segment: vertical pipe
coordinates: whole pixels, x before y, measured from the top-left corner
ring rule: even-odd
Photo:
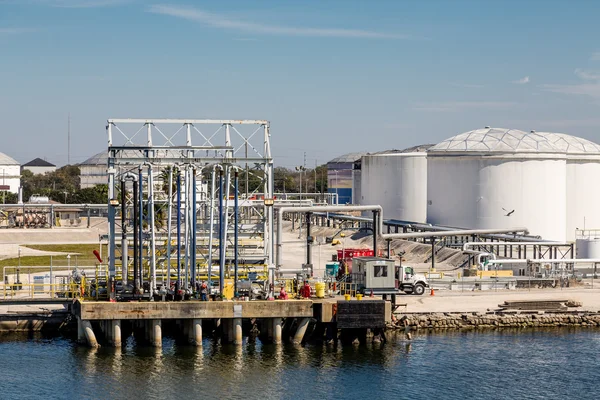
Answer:
[[[122,240],[121,244],[122,262],[122,284],[124,288],[127,284],[128,254],[127,223],[127,219],[126,188],[126,181],[122,179],[121,184],[121,220]]]
[[[219,277],[219,286],[220,294],[223,295],[224,273],[224,264],[223,243],[223,172],[221,169],[219,176],[219,259],[220,266]]]
[[[133,281],[134,288],[133,292],[136,296],[138,289],[138,267],[137,269],[138,261],[138,249],[139,245],[138,241],[139,237],[137,233],[139,228],[138,221],[138,209],[137,205],[138,201],[138,190],[139,188],[137,182],[133,181],[133,197],[132,201],[133,211],[133,276],[134,283]]]
[[[390,259],[391,259],[391,241],[389,238],[387,241],[387,258]],[[391,227],[389,224],[387,227],[387,233],[390,234],[391,232]]]
[[[177,229],[176,233],[177,237],[177,280],[175,286],[175,293],[178,294],[180,288],[181,268],[181,175],[179,172],[177,175],[177,190],[176,188],[177,196],[177,208],[176,212],[177,222]]]
[[[191,243],[191,278],[192,288],[195,288],[197,271],[196,270],[196,246],[197,224],[197,190],[196,171],[194,168],[192,171],[192,227],[191,234],[192,232]]]
[[[225,188],[225,195],[223,217],[224,221],[223,226],[223,245],[222,250],[223,254],[224,264],[225,265],[227,253],[228,238],[229,232],[228,233],[229,216],[229,201],[231,181],[231,169],[228,165],[226,168],[224,188]],[[227,277],[231,277],[230,268],[230,264],[226,264],[227,272]]]
[[[184,283],[183,287],[188,290],[189,276],[189,263],[190,259],[189,255],[190,249],[190,202],[191,204],[190,197],[190,169],[188,165],[185,170],[185,202],[184,207],[185,211],[184,232],[185,253],[184,254]]]
[[[208,261],[207,259],[208,267],[208,288],[212,287],[212,275],[213,247],[214,220],[214,213],[215,191],[216,169],[217,168],[213,168],[211,179],[211,186],[210,213],[209,232],[208,255]]]
[[[379,233],[377,229],[377,225],[378,211],[374,209],[373,214],[373,221],[372,225],[373,235],[373,245],[374,257],[378,257],[377,242],[377,237]]]
[[[150,255],[151,277],[150,294],[152,295],[157,286],[156,277],[156,266],[155,243],[155,231],[154,198],[154,187],[152,165],[148,165],[148,215],[150,231]]]
[[[434,272],[435,270],[435,237],[432,237],[431,240],[431,249],[432,253],[431,266],[431,271]]]
[[[311,214],[312,213],[308,212],[304,215],[306,215],[306,231],[307,235],[306,244],[306,250],[307,254],[306,257],[306,261],[307,267],[312,264],[311,244],[312,240],[311,235]]]
[[[269,241],[271,245],[269,248],[268,259],[269,265],[272,265],[274,262],[275,249],[274,232],[275,221],[274,206],[269,206],[268,211],[269,226],[268,235]],[[270,196],[274,199],[274,167],[272,161],[269,165],[269,175],[268,180],[269,190]]]
[[[143,220],[144,222],[143,213],[143,186],[142,167],[140,164],[138,172],[138,181],[139,187],[138,194],[139,198],[138,209],[138,217],[139,225],[138,234],[139,238],[138,239],[139,243],[138,252],[139,252],[138,259],[139,270],[138,275],[138,287],[143,294]]]
[[[167,234],[167,290],[170,290],[171,284],[171,258],[172,226],[172,209],[173,203],[172,199],[173,173],[173,166],[169,167],[168,190],[168,199]]]
[[[238,188],[238,172],[236,169],[234,180],[234,292],[237,297],[238,291],[238,243],[239,229],[238,222],[239,217],[238,215],[239,211]]]

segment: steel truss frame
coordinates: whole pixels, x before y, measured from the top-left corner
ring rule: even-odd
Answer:
[[[139,265],[146,261],[151,294],[157,289],[157,263],[167,261],[170,270],[173,241],[177,240],[178,245],[175,249],[179,267],[183,265],[182,278],[176,283],[186,288],[195,279],[196,245],[204,236],[210,237],[208,255],[199,254],[212,266],[212,258],[219,257],[221,278],[227,243],[231,243],[235,210],[225,200],[224,207],[218,207],[219,197],[226,200],[233,196],[233,176],[236,171],[248,170],[248,165],[254,166],[255,175],[260,176],[260,185],[254,192],[264,194],[264,198],[273,198],[273,161],[270,142],[270,123],[264,120],[156,119],[109,119],[106,126],[108,141],[108,164],[109,278],[113,283],[117,273],[117,259],[128,259],[127,253],[123,258],[122,228],[116,218],[121,207],[118,203],[121,181],[135,175],[140,182],[139,187],[139,230]],[[244,208],[260,222],[257,235],[262,236],[264,263],[273,270],[274,239],[274,208],[261,203],[242,200],[240,209]],[[223,221],[223,241],[219,242],[219,254],[214,254],[213,235],[217,223],[220,228]],[[201,182],[205,174],[212,171],[212,181],[197,198],[197,180]],[[168,223],[161,227],[154,227],[154,213],[163,212],[167,208]],[[215,189],[216,171],[224,176],[223,194]],[[133,213],[133,203],[128,197],[125,214]],[[167,193],[155,189],[164,185],[168,175]],[[181,192],[172,189],[178,179],[181,184]],[[179,236],[173,231],[180,223],[184,229],[177,229]],[[165,238],[165,233],[168,239],[164,244],[156,237]],[[173,224],[171,218],[174,212],[178,216]],[[175,197],[182,203],[177,210]],[[114,284],[109,289],[114,299]],[[170,284],[170,274],[164,285]],[[220,290],[224,288],[220,278]],[[172,171],[179,171],[178,177]]]

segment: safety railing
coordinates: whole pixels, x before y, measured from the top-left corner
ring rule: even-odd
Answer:
[[[348,282],[340,282],[338,283],[339,287],[339,294],[341,295],[345,295],[347,294],[353,297],[360,293],[358,289],[358,283]]]
[[[29,299],[54,299],[58,298],[71,299],[81,297],[84,292],[80,289],[84,286],[74,283],[56,283],[52,284],[48,283],[14,283],[12,284],[0,284],[0,295],[2,296],[2,300]]]

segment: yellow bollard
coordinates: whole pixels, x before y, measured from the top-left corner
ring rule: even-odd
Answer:
[[[345,294],[344,297],[345,300],[348,301],[351,299],[351,295],[349,294]]]
[[[362,300],[363,296],[362,294],[357,294],[356,297],[357,300]]]

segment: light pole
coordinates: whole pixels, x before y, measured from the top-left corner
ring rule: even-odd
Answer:
[[[302,172],[306,170],[307,169],[303,166],[298,166],[294,168],[299,172],[300,181],[300,185],[299,196],[300,200],[302,200]],[[299,223],[299,234],[298,239],[301,239],[302,233],[302,218],[300,218]]]
[[[335,170],[335,186],[336,200],[336,204],[339,204],[338,184],[338,172],[339,171]]]
[[[302,172],[307,170],[306,169],[304,166],[298,166],[294,168],[296,169],[295,170],[299,172],[300,186],[299,191],[299,195],[301,201],[302,198]]]

